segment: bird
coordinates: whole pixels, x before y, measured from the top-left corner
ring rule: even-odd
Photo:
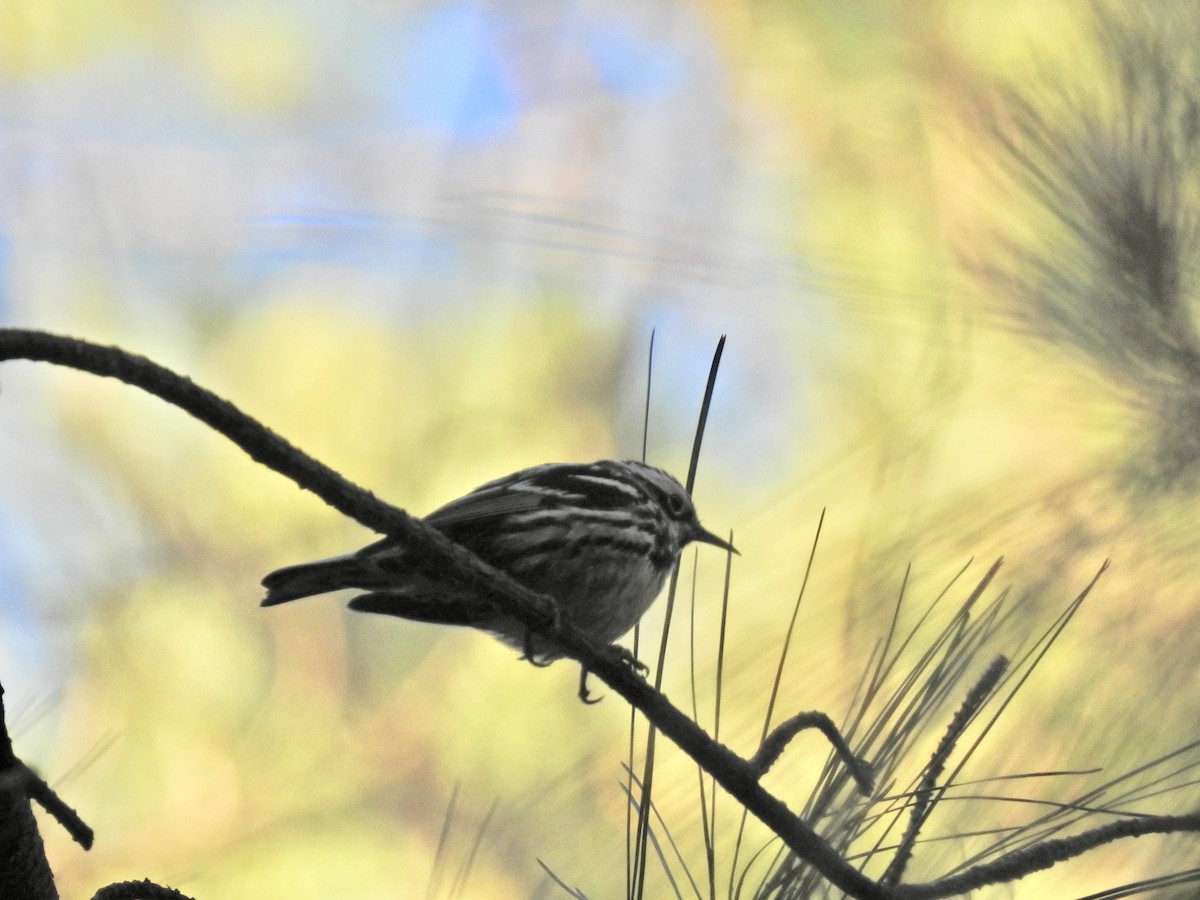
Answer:
[[[632,628],[655,600],[684,547],[695,540],[737,554],[734,545],[703,528],[688,491],[669,472],[638,461],[602,460],[590,463],[550,463],[529,467],[489,482],[429,513],[423,521],[528,588],[556,600],[561,616],[596,642],[610,644]],[[263,607],[348,588],[364,591],[349,602],[349,609],[442,624],[471,626],[490,633],[537,664],[545,666],[564,655],[551,638],[535,633],[487,599],[439,580],[413,564],[402,540],[387,536],[354,553],[277,569],[261,580],[267,591]],[[581,697],[586,698],[586,669],[581,680]]]

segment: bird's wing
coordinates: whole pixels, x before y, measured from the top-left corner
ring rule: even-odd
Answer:
[[[586,464],[559,463],[536,466],[486,484],[466,495],[443,506],[426,517],[425,521],[440,528],[570,503],[584,503],[595,508],[609,508],[630,503],[630,496],[637,497],[637,491],[610,475],[609,462]]]
[[[514,489],[514,484],[502,487],[482,488],[447,504],[425,517],[424,521],[439,528],[532,510],[542,505],[545,497],[535,491]]]

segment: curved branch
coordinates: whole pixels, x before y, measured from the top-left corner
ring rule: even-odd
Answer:
[[[810,711],[797,714],[780,724],[765,737],[756,753],[747,762],[761,778],[775,763],[791,741],[800,731],[815,728],[824,734],[853,777],[860,793],[868,797],[872,792],[874,784],[874,772],[869,764],[855,755],[834,723],[827,714],[819,711]]]
[[[175,889],[160,885],[147,879],[142,881],[130,881],[111,884],[99,890],[93,895],[92,900],[192,900],[188,896]]]
[[[165,400],[228,438],[254,460],[283,475],[345,515],[378,532],[402,537],[413,547],[417,560],[450,562],[448,575],[456,576],[465,587],[482,591],[499,589],[500,593],[521,596],[527,604],[538,607],[543,617],[553,617],[553,603],[529,591],[503,573],[491,569],[485,578],[477,558],[396,506],[391,506],[299,449],[221,397],[153,361],[117,348],[39,331],[5,328],[0,329],[0,361],[19,359],[47,362],[118,380]]]
[[[597,647],[587,637],[556,616],[554,602],[531,591],[401,509],[389,505],[301,451],[212,392],[147,359],[117,348],[32,330],[0,328],[0,361],[18,359],[48,362],[114,378],[152,394],[180,408],[230,439],[253,459],[286,476],[344,514],[370,528],[402,539],[417,559],[441,576],[490,598],[534,630],[549,635],[570,656],[609,685],[717,780],[726,790],[836,886],[857,898],[885,898],[888,893],[841,858],[834,848],[775,797],[759,786],[753,766],[713,739],[632,670],[616,647]]]
[[[0,361],[18,359],[48,362],[118,379],[174,404],[230,439],[255,460],[288,477],[342,513],[371,528],[406,541],[420,565],[492,599],[533,630],[550,636],[567,654],[603,680],[706,771],[745,808],[770,828],[789,848],[847,894],[867,900],[926,900],[952,896],[987,884],[1014,880],[1114,840],[1146,834],[1200,831],[1200,814],[1122,820],[1066,839],[1049,840],[937,882],[886,887],[870,879],[842,859],[830,844],[759,783],[757,768],[715,740],[632,670],[618,647],[598,647],[566,621],[559,621],[553,601],[530,591],[403,510],[387,504],[298,449],[221,398],[161,366],[119,349],[36,331],[0,328]]]

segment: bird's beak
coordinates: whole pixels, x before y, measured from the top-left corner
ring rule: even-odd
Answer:
[[[692,540],[713,545],[721,548],[736,555],[740,555],[739,551],[729,542],[709,532],[702,527],[698,525],[692,535]]]

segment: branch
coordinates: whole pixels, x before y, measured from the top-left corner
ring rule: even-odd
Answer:
[[[1029,847],[1007,854],[992,862],[978,865],[959,874],[932,882],[897,886],[889,896],[898,900],[929,900],[957,896],[990,884],[1011,882],[1030,874],[1047,868],[1119,839],[1154,834],[1169,834],[1183,832],[1200,832],[1200,812],[1176,816],[1150,816],[1120,820],[1067,838],[1046,840]]]
[[[499,593],[520,595],[527,604],[539,607],[543,616],[552,617],[554,604],[529,591],[503,573],[493,570],[491,578],[480,575],[476,557],[402,510],[388,504],[299,449],[216,394],[150,360],[121,349],[39,331],[5,328],[0,329],[0,361],[19,359],[48,362],[115,379],[141,389],[176,406],[228,438],[254,460],[286,476],[303,489],[311,491],[336,510],[378,532],[405,537],[420,559],[446,560],[465,587],[481,590],[499,586]]]
[[[41,837],[31,808],[29,789],[29,770],[16,756],[7,730],[2,700],[3,690],[0,686],[0,896],[28,898],[32,900],[51,900],[58,896]]]
[[[401,509],[389,505],[295,447],[212,392],[147,359],[116,348],[42,332],[20,329],[0,329],[0,361],[16,359],[49,362],[120,380],[175,405],[231,440],[253,459],[289,478],[340,512],[370,528],[402,540],[420,565],[455,583],[489,598],[535,631],[551,637],[567,654],[609,685],[720,783],[727,791],[837,887],[857,898],[885,898],[886,892],[843,860],[833,847],[775,797],[758,785],[758,773],[750,764],[716,741],[631,670],[619,647],[597,647],[588,637],[557,617],[555,602],[531,591]]]
[[[133,881],[114,883],[100,889],[93,895],[92,900],[192,900],[188,896],[175,889],[157,884],[147,879],[142,881]]]
[[[854,779],[861,795],[870,796],[874,783],[874,773],[870,765],[855,755],[832,720],[824,712],[810,711],[797,714],[780,724],[765,737],[758,750],[747,762],[760,778],[773,766],[790,742],[800,731],[812,728],[818,729],[826,736]]]
[[[389,505],[301,451],[218,396],[155,363],[122,350],[36,331],[0,328],[0,361],[18,359],[50,362],[117,379],[168,401],[227,437],[257,461],[286,476],[344,514],[370,528],[398,538],[414,551],[417,565],[466,588],[494,599],[505,611],[556,642],[566,654],[598,676],[714,778],[734,798],[772,830],[794,852],[845,893],[866,900],[924,900],[950,896],[991,883],[1014,880],[1122,837],[1200,830],[1200,815],[1149,817],[1117,822],[1066,839],[1046,841],[938,882],[886,887],[870,879],[844,861],[830,844],[759,783],[760,769],[713,739],[632,670],[619,647],[599,647],[557,615],[554,601],[531,591],[401,509]]]
[[[36,801],[47,814],[51,815],[84,850],[90,850],[94,840],[94,831],[85,823],[74,809],[67,805],[49,785],[31,769],[22,764],[26,791],[30,799]]]

